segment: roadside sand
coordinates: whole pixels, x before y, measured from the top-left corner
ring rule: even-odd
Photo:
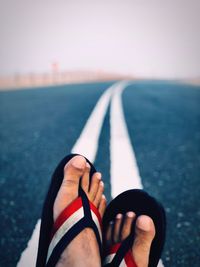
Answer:
[[[198,79],[192,79],[184,80],[183,82],[187,84],[190,84],[196,86],[200,86],[200,78],[196,78]]]
[[[132,78],[134,77],[117,74],[109,73],[105,73],[100,71],[96,72],[84,71],[73,71],[69,72],[58,72],[38,74],[33,74],[13,75],[4,77],[0,77],[0,90],[9,90],[25,88],[33,88],[46,86],[50,86],[62,84],[81,83],[85,82],[106,81],[116,80],[123,79],[134,79]]]

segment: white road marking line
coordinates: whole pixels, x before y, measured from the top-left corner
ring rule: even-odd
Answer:
[[[39,234],[41,222],[41,220],[39,219],[34,229],[31,237],[27,245],[27,247],[22,253],[19,262],[17,263],[17,267],[25,267],[29,266],[31,267],[35,267],[36,263],[37,252],[38,246]]]
[[[111,164],[110,168],[111,180],[111,194],[113,198],[122,192],[129,189],[134,188],[142,189],[143,188],[139,171],[137,164],[135,155],[128,132],[123,111],[122,101],[121,96],[123,91],[129,84],[129,82],[122,82],[117,84],[114,90],[113,95],[111,102],[110,119],[111,132],[110,149]],[[160,259],[158,267],[165,267]]]
[[[84,128],[79,138],[75,144],[72,150],[72,153],[79,153],[85,156],[92,162],[94,162],[96,154],[98,147],[98,143],[101,130],[106,113],[110,100],[112,94],[112,90],[116,86],[114,85],[109,88],[106,91],[101,97],[97,103],[86,123]]]
[[[105,117],[112,93],[112,91],[115,86],[116,85],[112,85],[105,91],[98,101],[83,129],[81,134],[72,149],[72,153],[77,153],[81,154],[85,156],[92,162],[96,159],[95,158],[98,146],[98,142],[102,125]],[[16,267],[35,267],[36,263],[39,235],[41,220],[39,219],[32,234],[31,238],[28,243],[27,247],[22,253],[18,263]]]
[[[116,197],[120,193],[131,188],[142,188],[141,180],[138,169],[134,152],[132,148],[131,142],[129,136],[123,112],[122,104],[121,95],[127,84],[126,82],[121,82],[114,90],[112,99],[111,104],[110,116],[111,134],[110,146],[111,166],[111,182],[112,186],[111,189],[111,193],[112,197]]]

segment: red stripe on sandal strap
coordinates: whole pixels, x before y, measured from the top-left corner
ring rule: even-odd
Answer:
[[[127,267],[137,267],[137,266],[132,256],[131,250],[129,250],[126,254],[124,258],[125,263]],[[109,250],[108,251],[107,256],[112,254],[116,254],[121,245],[121,243],[116,243],[115,245],[111,246]]]
[[[82,207],[82,201],[81,197],[79,197],[76,199],[68,206],[63,210],[56,220],[53,227],[51,237],[52,238],[55,233],[66,220],[74,213],[79,209]]]
[[[79,197],[76,199],[68,206],[63,210],[56,220],[53,226],[51,240],[49,245],[47,257],[46,261],[47,263],[52,254],[55,248],[59,243],[67,232],[74,226],[75,226],[77,222],[84,218],[85,214],[84,213],[84,209],[82,199],[83,198]],[[102,239],[102,228],[101,230],[102,220],[98,210],[94,205],[94,204],[89,201],[90,208],[92,219],[96,226],[98,230],[101,241]]]
[[[107,255],[112,254],[116,254],[116,253],[120,247],[121,245],[121,243],[117,243],[115,244],[109,248],[109,249],[106,254]]]
[[[134,260],[130,249],[126,254],[124,258],[125,262],[127,266],[128,267],[137,267],[137,266]]]
[[[52,240],[52,238],[56,232],[65,221],[74,213],[83,206],[81,197],[79,197],[76,199],[68,206],[63,210],[56,220],[53,226],[51,237]],[[93,203],[89,201],[91,211],[95,214],[97,218],[101,229],[98,230],[102,230],[102,219],[98,210]]]

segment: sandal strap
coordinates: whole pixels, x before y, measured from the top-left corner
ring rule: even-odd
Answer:
[[[120,262],[116,263],[115,258],[122,244],[123,243],[118,243],[112,246],[111,246],[105,258],[104,263],[104,267],[110,267],[108,266],[117,267],[137,267],[137,266],[132,256],[131,250],[127,250],[129,251],[124,255],[124,257]]]
[[[101,249],[102,237],[102,221],[99,212],[95,206],[88,199],[84,191],[82,190],[79,197],[73,201],[70,205],[65,208],[58,217],[55,222],[53,228],[46,261],[46,267],[54,267],[63,251],[67,246],[81,231],[87,227],[89,227],[93,229],[95,233],[100,249]]]

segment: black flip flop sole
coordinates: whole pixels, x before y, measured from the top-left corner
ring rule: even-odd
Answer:
[[[118,213],[124,214],[129,211],[133,211],[137,217],[141,215],[147,215],[151,217],[154,223],[156,231],[156,234],[151,246],[150,254],[149,259],[149,263],[148,267],[156,267],[161,256],[165,240],[166,224],[166,217],[164,209],[162,205],[154,198],[149,195],[149,194],[142,190],[137,189],[134,189],[123,192],[114,199],[110,203],[107,208],[103,218],[103,233],[105,233],[110,221],[113,221]],[[129,247],[125,249],[130,249],[130,247]]]
[[[64,167],[73,157],[79,155],[77,154],[71,154],[63,158],[56,168],[52,176],[51,182],[45,200],[42,213],[41,220],[40,234],[37,258],[36,267],[43,267],[45,266],[48,250],[53,224],[53,207],[55,200],[56,197],[62,183],[64,175]],[[94,167],[90,161],[86,158],[85,158],[88,163],[89,163],[91,167],[90,174],[90,180],[92,176],[96,171]]]

